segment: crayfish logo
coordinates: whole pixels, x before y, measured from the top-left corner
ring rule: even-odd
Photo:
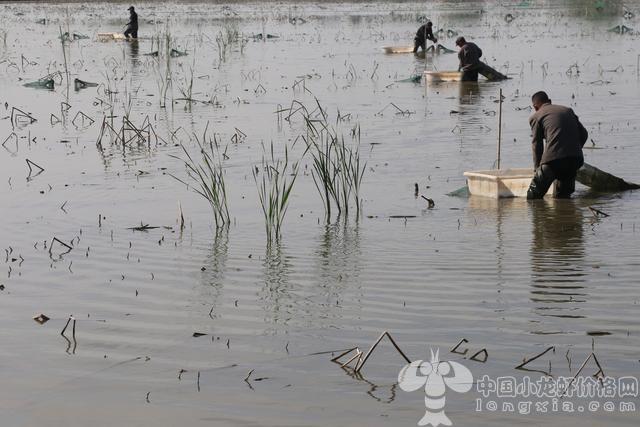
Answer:
[[[445,393],[447,387],[458,393],[467,393],[473,386],[473,375],[466,367],[459,363],[451,361],[439,361],[439,350],[434,353],[431,349],[431,362],[418,360],[404,366],[398,376],[399,387],[404,391],[412,392],[424,387],[426,412],[422,419],[418,422],[419,426],[431,425],[436,427],[440,425],[451,426],[452,422],[444,412],[445,402]]]

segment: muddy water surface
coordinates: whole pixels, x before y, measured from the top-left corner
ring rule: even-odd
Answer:
[[[610,376],[638,376],[639,208],[638,194],[593,195],[581,187],[573,200],[540,201],[451,198],[444,195],[464,185],[463,171],[492,168],[496,157],[498,90],[504,90],[502,166],[529,167],[529,96],[544,88],[555,102],[572,106],[590,132],[586,161],[638,183],[640,83],[637,66],[638,35],[606,32],[617,24],[640,29],[638,3],[626,4],[635,15],[624,20],[624,8],[612,1],[600,12],[588,1],[560,7],[532,1],[500,7],[488,2],[437,2],[427,8],[417,3],[257,4],[139,3],[141,40],[134,43],[97,41],[97,32],[119,31],[126,22],[126,6],[111,3],[63,4],[3,3],[0,7],[0,140],[0,176],[2,269],[0,299],[0,411],[7,426],[212,425],[415,425],[424,413],[423,392],[406,393],[397,386],[397,374],[405,362],[385,341],[358,376],[330,362],[332,350],[368,346],[387,329],[411,359],[429,359],[429,348],[439,348],[441,360],[458,360],[471,370],[475,378],[525,375],[514,366],[553,345],[557,349],[534,362],[533,369],[570,377],[593,350]],[[314,110],[317,99],[349,142],[352,128],[360,126],[362,159],[367,161],[361,218],[333,218],[328,225],[310,173],[311,159],[303,156],[281,240],[268,246],[252,171],[263,157],[262,144],[273,142],[277,152],[300,160],[304,149],[295,138],[305,130],[300,116],[284,121],[276,112],[296,100]],[[380,46],[410,44],[422,14],[434,20],[441,43],[452,49],[456,31],[481,45],[487,62],[513,79],[499,83],[422,85],[400,81],[428,69],[455,70],[456,56],[384,55]],[[185,178],[179,143],[196,153],[194,133],[201,136],[207,124],[223,145],[232,226],[217,233],[208,204],[169,175]],[[463,395],[448,391],[447,412],[456,425],[637,425],[637,413],[553,411],[520,415],[476,407],[482,395],[474,390]],[[148,118],[160,138],[124,147],[106,136],[96,147],[104,116],[119,128],[125,111],[138,127]],[[147,55],[168,39],[173,47],[189,55],[170,59]],[[55,72],[55,90],[25,88],[23,84]],[[236,31],[248,41],[223,47],[215,38]],[[61,46],[59,35],[65,31],[90,36]],[[76,78],[100,85],[77,91],[66,84]],[[75,334],[59,335],[71,314],[77,319]],[[448,351],[465,337],[466,359]],[[172,74],[165,107],[161,105],[167,67]],[[485,364],[467,358],[482,348],[489,353]],[[188,104],[182,100],[192,81],[192,98],[213,102]],[[417,182],[420,193],[435,200],[433,210],[413,192]],[[40,327],[32,318],[42,312],[52,319]],[[26,158],[45,169],[30,176]],[[50,243],[54,237],[72,245],[72,250]],[[594,218],[590,205],[611,216]],[[155,227],[147,231],[130,230],[142,223]],[[179,230],[179,204],[187,225]],[[585,369],[588,375],[598,370],[591,362]],[[259,33],[278,36],[260,40]]]

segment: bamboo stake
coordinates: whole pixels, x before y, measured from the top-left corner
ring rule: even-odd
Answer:
[[[500,89],[499,92],[499,107],[498,128],[498,132],[497,155],[497,170],[500,170],[501,152],[501,143],[502,125],[501,127],[502,119],[502,89]]]

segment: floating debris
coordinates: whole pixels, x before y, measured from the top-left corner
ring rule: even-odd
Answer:
[[[74,81],[74,87],[75,91],[77,91],[90,87],[97,87],[98,85],[97,83],[89,82],[84,81],[77,78],[75,78]]]
[[[142,221],[140,226],[131,227],[127,228],[127,229],[135,231],[145,231],[161,228],[158,226],[151,226],[148,224],[143,224]]]
[[[374,343],[364,356],[362,351],[357,347],[351,348],[330,360],[333,362],[340,363],[339,360],[349,354],[355,352],[351,358],[345,362],[341,363],[341,367],[346,367],[355,360],[357,360],[354,369],[353,367],[355,373],[359,373],[364,366],[366,362],[383,338],[386,336],[401,356],[405,359],[407,363],[411,363],[411,361],[400,348],[393,338],[391,336],[388,331],[384,331]]]
[[[483,348],[473,355],[471,356],[469,360],[478,361],[476,362],[485,363],[488,359],[488,354],[487,350]]]
[[[422,198],[428,202],[428,209],[433,209],[431,208],[435,207],[435,203],[433,199],[427,198],[426,196],[422,195],[421,194],[421,198]]]
[[[591,212],[596,218],[605,217],[609,217],[610,215],[598,209],[597,209],[590,206],[588,208]]]
[[[631,28],[624,25],[617,25],[606,31],[621,34],[633,34],[634,30]]]
[[[469,343],[469,341],[465,338],[461,339],[450,351],[452,353],[463,355],[463,356],[467,354],[468,350],[468,348],[464,349],[464,351],[459,350],[459,348],[462,344]]]
[[[170,54],[171,57],[179,57],[186,56],[189,54],[185,51],[180,51],[176,49],[171,49]]]
[[[405,79],[395,81],[398,83],[420,83],[423,76],[418,74]]]
[[[26,87],[32,88],[41,89],[53,90],[55,86],[54,79],[44,78],[43,79],[39,79],[35,81],[31,82],[24,83],[23,86]]]
[[[525,367],[525,366],[541,357],[550,351],[554,351],[552,352],[555,353],[555,346],[551,346],[546,349],[542,352],[530,358],[529,359],[525,358],[522,363],[515,367],[515,369],[533,372],[539,372],[543,373],[550,376],[550,372],[545,371],[533,370]]]
[[[41,325],[45,324],[46,322],[50,320],[50,318],[44,314],[40,314],[32,318],[34,320]]]
[[[488,359],[488,352],[486,348],[482,348],[471,356],[470,355],[469,360],[478,361],[476,362],[485,363]],[[451,353],[458,354],[464,356],[469,352],[469,348],[465,348],[463,352],[460,348],[463,344],[466,344],[470,342],[466,338],[462,338],[450,351]]]
[[[90,37],[86,35],[78,33],[72,33],[66,32],[61,34],[58,38],[62,40],[64,42],[68,42],[85,39],[89,39]],[[41,23],[43,22],[38,22]]]
[[[254,40],[258,40],[271,39],[280,38],[280,36],[269,34],[260,33],[258,34],[253,35],[250,37]]]
[[[606,377],[603,369],[596,356],[595,353],[592,352],[585,360],[579,369],[569,383],[560,396],[560,398],[564,397],[564,396],[571,387],[573,383],[585,367],[589,360],[593,359],[598,369],[595,374],[591,375],[595,378],[598,379],[602,382],[602,379]]]

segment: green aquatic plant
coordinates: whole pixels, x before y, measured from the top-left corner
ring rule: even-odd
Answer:
[[[212,209],[215,223],[217,229],[227,226],[230,221],[228,206],[227,192],[222,161],[222,156],[219,151],[219,143],[215,135],[211,138],[207,139],[208,122],[201,138],[194,134],[200,156],[198,157],[191,155],[186,147],[181,143],[180,145],[184,153],[185,157],[171,156],[183,162],[186,168],[189,181],[197,185],[191,186],[183,180],[173,175],[172,177],[182,183],[192,188],[195,192],[208,201]]]
[[[306,126],[306,133],[303,137],[313,161],[312,176],[315,185],[324,205],[326,221],[330,221],[334,206],[339,216],[340,214],[348,215],[351,206],[355,205],[356,213],[358,216],[362,205],[361,194],[361,186],[367,164],[361,160],[360,143],[360,130],[358,125],[351,131],[352,145],[347,144],[344,137],[329,123],[327,114],[316,99],[318,113],[309,112],[307,108],[302,109]]]
[[[265,222],[265,229],[268,242],[277,241],[280,239],[282,232],[282,225],[289,205],[291,193],[298,174],[298,163],[295,162],[290,165],[288,151],[288,147],[285,146],[284,160],[280,158],[276,159],[273,142],[271,142],[269,150],[263,145],[263,156],[260,167],[255,166],[252,170],[253,177],[257,187],[259,199]],[[290,168],[289,177],[287,174]]]

